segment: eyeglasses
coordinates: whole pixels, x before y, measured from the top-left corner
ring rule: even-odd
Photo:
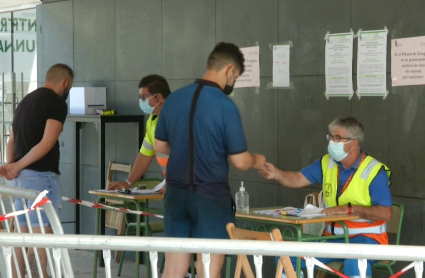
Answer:
[[[328,134],[327,133],[326,138],[329,141],[335,141],[333,142],[338,143],[342,140],[340,139],[353,140],[353,138],[347,138],[341,137],[338,135],[332,136],[334,135]]]
[[[141,99],[143,101],[148,100],[152,98],[157,96],[157,94],[153,94],[155,95],[149,96],[151,97],[143,95],[139,95],[139,99]]]

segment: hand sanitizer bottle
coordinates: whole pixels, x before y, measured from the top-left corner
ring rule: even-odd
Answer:
[[[242,213],[248,213],[249,211],[249,195],[245,190],[244,185],[243,187],[243,182],[242,180],[240,190],[236,193],[235,198],[236,208],[237,212]]]

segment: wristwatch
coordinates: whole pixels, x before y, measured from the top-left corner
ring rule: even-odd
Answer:
[[[348,204],[348,214],[352,214],[352,205],[350,201]]]
[[[127,179],[125,179],[124,182],[128,184],[129,187],[131,187],[131,182]]]

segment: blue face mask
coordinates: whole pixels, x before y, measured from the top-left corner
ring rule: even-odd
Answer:
[[[340,161],[347,157],[348,153],[344,151],[344,145],[351,142],[351,141],[345,143],[341,142],[335,143],[337,142],[331,141],[329,141],[328,150],[328,152],[330,155],[334,160],[339,162]]]
[[[139,105],[142,111],[147,114],[152,114],[153,111],[155,107],[151,107],[149,104],[149,99],[144,100],[144,101],[140,99],[139,100]]]

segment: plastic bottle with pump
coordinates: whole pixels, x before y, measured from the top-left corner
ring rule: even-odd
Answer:
[[[235,196],[236,210],[239,213],[248,213],[249,211],[249,196],[248,192],[246,192],[244,187],[243,184],[243,180],[241,183],[241,186],[239,190],[236,194]]]

